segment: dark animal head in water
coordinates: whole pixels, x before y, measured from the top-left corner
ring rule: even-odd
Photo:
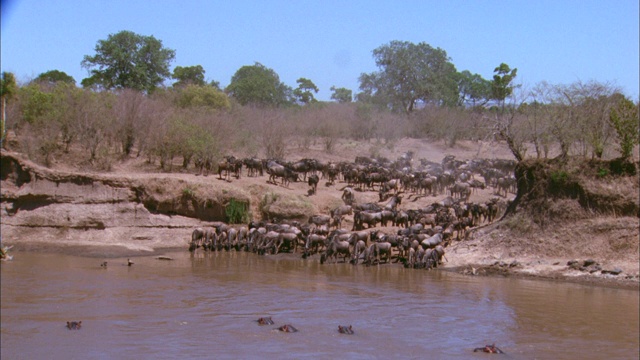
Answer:
[[[257,321],[259,325],[273,325],[274,323],[274,321],[270,318],[272,317],[262,317],[255,321]]]
[[[481,352],[499,354],[503,354],[505,353],[494,345],[496,344],[491,344],[493,345],[485,345],[485,347],[481,347],[477,348],[474,349],[474,352]]]
[[[73,330],[77,330],[81,328],[82,321],[77,321],[79,322],[73,321],[71,322],[67,321],[67,325],[66,325],[68,329]]]
[[[347,326],[340,326],[339,324],[338,329],[338,331],[343,334],[354,334],[354,332],[351,325]]]
[[[277,329],[283,332],[287,332],[291,333],[299,331],[291,325],[285,324]]]

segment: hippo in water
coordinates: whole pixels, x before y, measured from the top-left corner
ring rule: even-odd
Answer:
[[[68,320],[66,325],[69,330],[79,330],[81,327],[82,321],[77,321],[79,322],[73,321],[71,321],[70,323]]]
[[[298,331],[296,328],[291,325],[286,324],[278,328],[276,329],[283,332],[293,333]]]
[[[259,325],[273,325],[274,323],[274,321],[270,318],[272,317],[262,317],[255,321],[257,321]]]
[[[472,351],[477,352],[482,352],[496,354],[503,354],[505,353],[494,345],[496,344],[491,344],[493,345],[485,345],[485,347],[482,347],[476,348]]]
[[[340,326],[339,324],[338,329],[339,333],[346,334],[350,334],[350,335],[354,334],[354,332],[351,325],[347,326]]]

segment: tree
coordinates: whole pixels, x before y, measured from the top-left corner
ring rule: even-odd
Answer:
[[[293,92],[294,97],[296,98],[298,102],[304,105],[318,101],[314,97],[313,93],[317,93],[319,90],[315,84],[311,80],[304,78],[300,78],[296,81],[298,84],[298,86]]]
[[[76,129],[79,144],[88,152],[89,156],[88,161],[93,163],[98,157],[98,151],[103,147],[109,136],[109,133],[116,121],[113,108],[117,99],[115,94],[109,93],[96,93],[85,89],[81,89],[80,96],[82,97],[81,102],[81,107],[77,110],[77,114],[74,125]]]
[[[191,84],[176,90],[177,94],[175,101],[176,105],[182,108],[197,107],[203,107],[211,109],[230,109],[230,103],[226,94],[211,86],[205,85],[200,86]]]
[[[197,65],[195,66],[191,66],[185,67],[177,66],[174,70],[172,78],[177,80],[179,80],[172,85],[175,87],[180,87],[190,85],[198,85],[202,86],[205,85],[205,76],[204,78],[205,71],[201,65]]]
[[[43,83],[56,84],[54,83],[62,82],[71,84],[75,85],[76,83],[75,79],[71,76],[62,71],[56,70],[50,70],[39,75],[33,80],[34,82]]]
[[[329,89],[333,92],[330,99],[335,100],[340,103],[348,103],[352,101],[352,90],[344,88],[337,88],[333,86]]]
[[[16,83],[15,74],[8,72],[3,72],[0,78],[0,106],[2,107],[1,111],[0,132],[0,145],[4,147],[4,142],[6,134],[6,106],[7,100],[11,99],[17,92],[18,88]]]
[[[630,100],[623,96],[622,96],[611,110],[609,119],[618,136],[619,148],[622,158],[626,159],[631,156],[634,146],[640,143],[640,134],[638,129],[639,107]]]
[[[604,82],[591,81],[587,82],[578,81],[570,85],[569,90],[575,106],[576,119],[577,121],[571,125],[576,127],[579,144],[581,145],[582,155],[586,156],[588,151],[591,150],[592,157],[602,158],[606,146],[609,142],[614,133],[609,120],[610,109],[615,105],[617,99],[617,95],[622,96],[619,92],[620,90],[611,84]]]
[[[500,106],[498,111],[495,114],[495,122],[494,129],[497,137],[503,139],[507,144],[512,153],[518,162],[524,159],[526,149],[523,145],[523,138],[516,130],[514,124],[516,116],[520,107],[525,101],[526,95],[519,98],[514,98],[510,106],[506,107],[506,99],[512,96],[514,88],[520,87],[512,84],[517,74],[517,69],[511,70],[507,64],[502,63],[493,70],[495,74],[491,83],[491,95],[492,99],[497,100]]]
[[[488,80],[484,79],[480,74],[472,74],[470,71],[466,70],[458,74],[458,85],[460,97],[460,105],[466,105],[474,107],[486,104],[491,97],[491,93],[492,83]]]
[[[226,91],[229,95],[237,100],[240,104],[244,105],[251,104],[265,106],[281,106],[291,104],[291,88],[280,82],[278,74],[273,70],[257,62],[253,65],[242,66],[233,76],[229,85],[227,86]]]
[[[175,50],[164,48],[161,41],[152,36],[142,36],[129,31],[122,31],[116,34],[109,35],[107,40],[99,40],[95,48],[96,55],[92,56],[86,55],[81,63],[82,67],[90,71],[91,76],[82,80],[83,87],[101,86],[107,89],[118,89],[127,88],[150,93],[160,85],[164,80],[170,76],[169,63],[175,59]]]
[[[419,103],[442,105],[456,105],[458,101],[458,88],[456,80],[457,71],[444,50],[438,48],[434,48],[423,42],[415,44],[409,42],[393,41],[388,44],[379,47],[373,51],[374,60],[381,71],[368,74],[362,73],[359,79],[362,93],[358,95],[358,100],[376,103],[395,110],[411,113]]]
[[[517,75],[517,68],[511,69],[506,63],[502,63],[494,69],[494,73],[493,80],[491,83],[491,93],[492,99],[497,100],[504,110],[505,102],[506,98],[510,96],[513,92],[514,86],[512,82]]]

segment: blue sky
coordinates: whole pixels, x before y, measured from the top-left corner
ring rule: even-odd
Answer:
[[[224,88],[240,67],[258,62],[276,71],[284,83],[295,88],[299,77],[311,79],[319,88],[318,100],[330,100],[330,86],[345,87],[358,93],[358,75],[378,70],[372,56],[372,50],[393,40],[425,43],[445,50],[458,70],[469,70],[490,80],[494,68],[503,62],[518,69],[517,82],[530,87],[541,81],[558,84],[595,80],[615,84],[634,100],[638,99],[640,78],[639,71],[639,5],[637,0],[561,0],[373,1],[322,0],[276,1],[159,0],[153,1],[121,0],[2,0],[0,70],[14,72],[20,81],[27,81],[48,70],[61,70],[74,77],[78,83],[89,75],[80,65],[84,55],[94,55],[96,42],[123,30],[156,37],[166,47],[176,50],[176,58],[170,67],[203,65],[208,80],[217,80]]]

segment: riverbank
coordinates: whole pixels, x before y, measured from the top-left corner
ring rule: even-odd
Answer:
[[[68,159],[60,158],[49,169],[33,163],[19,153],[2,151],[2,170],[1,229],[3,245],[11,245],[15,254],[25,251],[50,252],[92,257],[155,256],[167,250],[186,249],[192,230],[224,218],[225,207],[231,199],[248,203],[252,217],[257,220],[265,216],[264,199],[274,200],[270,210],[286,209],[288,215],[302,220],[313,214],[325,214],[341,203],[343,183],[329,185],[322,182],[315,196],[307,196],[308,185],[303,182],[292,183],[287,187],[267,183],[267,177],[242,177],[230,181],[220,180],[216,175],[196,176],[193,170],[183,172],[177,164],[173,173],[159,173],[157,166],[132,157],[115,163],[111,171],[101,172],[73,165]],[[529,213],[520,210],[515,216],[470,230],[465,240],[455,241],[446,249],[446,259],[440,269],[475,276],[507,276],[528,277],[638,290],[640,269],[638,257],[638,216],[615,216],[609,213],[576,211],[575,204],[563,200],[553,211],[564,215],[545,227],[533,222]],[[509,158],[506,148],[482,143],[463,142],[452,148],[416,139],[406,139],[389,148],[376,148],[382,156],[393,159],[408,151],[414,151],[416,159],[423,158],[438,162],[446,156],[454,156],[458,159]],[[336,151],[330,155],[317,148],[296,151],[292,160],[307,157],[328,161],[352,161],[356,156],[368,153],[372,144],[345,142],[336,145]],[[434,196],[406,196],[401,207],[405,209],[421,208],[444,199],[446,194]],[[496,196],[492,189],[484,189],[472,194],[470,201],[482,202]],[[355,194],[359,202],[378,202],[378,192],[365,191]],[[638,191],[631,178],[628,189],[615,188],[612,192]],[[342,227],[351,228],[353,220],[347,217]],[[399,228],[383,227],[384,232],[394,232]],[[505,201],[514,199],[515,194],[508,194]],[[612,181],[601,186],[612,188]]]

